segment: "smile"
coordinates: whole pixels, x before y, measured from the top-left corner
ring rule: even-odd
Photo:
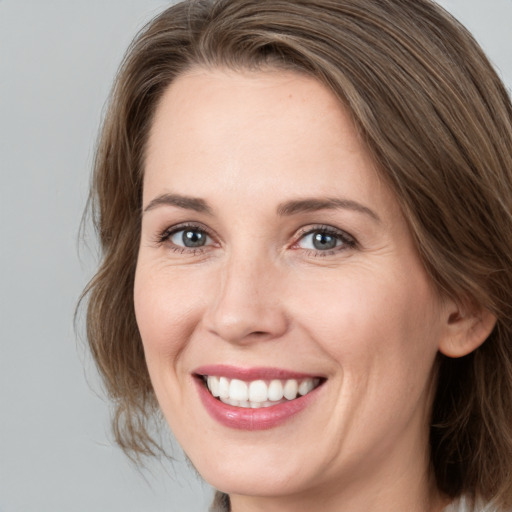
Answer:
[[[196,388],[202,403],[208,413],[215,421],[228,428],[247,430],[264,430],[276,427],[290,420],[318,399],[326,381],[326,377],[273,368],[242,368],[224,365],[211,365],[198,368],[193,374]]]
[[[208,389],[213,397],[217,398],[224,403],[236,407],[257,409],[257,408],[274,406],[288,401],[292,401],[302,396],[306,395],[319,386],[321,382],[319,378],[292,379],[254,380],[248,382],[237,379],[230,379],[224,376],[204,375],[202,377]]]

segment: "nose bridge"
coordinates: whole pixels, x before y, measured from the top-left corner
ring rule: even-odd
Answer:
[[[238,343],[246,342],[257,339],[270,339],[280,336],[286,331],[287,321],[281,298],[278,293],[281,272],[276,263],[270,256],[269,251],[261,247],[257,249],[254,247],[234,250],[227,256],[217,278],[217,294],[211,304],[208,322],[210,330],[227,341]]]

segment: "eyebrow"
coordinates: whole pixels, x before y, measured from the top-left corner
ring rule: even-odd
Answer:
[[[288,201],[280,204],[277,209],[278,216],[292,216],[300,213],[311,212],[326,209],[330,210],[341,209],[347,209],[368,215],[377,222],[381,222],[379,216],[371,209],[355,201],[346,199],[334,198],[305,198],[307,199],[294,200]],[[212,215],[212,209],[204,199],[168,193],[155,197],[144,209],[144,213],[160,206],[173,206],[184,209],[192,210],[201,213]]]
[[[330,210],[341,209],[346,209],[365,214],[372,218],[375,222],[380,223],[381,221],[380,217],[371,209],[355,201],[346,199],[334,198],[307,198],[305,199],[288,201],[279,205],[277,211],[278,215],[285,216],[295,215],[299,213],[310,212],[326,209]]]
[[[212,215],[212,210],[205,200],[197,198],[175,194],[163,194],[156,197],[152,200],[149,203],[144,209],[144,213],[154,209],[159,206],[173,206],[184,209],[192,210],[197,212]]]

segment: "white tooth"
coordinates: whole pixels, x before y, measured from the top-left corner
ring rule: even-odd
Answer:
[[[298,385],[297,380],[293,379],[290,379],[286,381],[284,388],[284,397],[289,400],[294,400],[297,396],[298,389]]]
[[[239,407],[246,408],[250,408],[251,406],[250,402],[248,401],[240,401],[238,405]]]
[[[229,380],[225,377],[220,377],[219,382],[219,397],[225,399],[229,398]]]
[[[248,387],[246,383],[242,381],[237,379],[233,379],[230,383],[229,388],[229,397],[234,400],[241,401],[248,401]]]
[[[207,385],[211,393],[214,397],[219,397],[219,378],[215,376],[208,376],[207,381]]]
[[[262,403],[258,402],[256,402],[250,401],[250,407],[253,408],[253,409],[262,407]]]
[[[305,395],[310,392],[314,388],[314,384],[312,379],[306,379],[301,382],[298,388],[298,393],[301,395]]]
[[[268,400],[271,401],[277,401],[282,399],[283,397],[283,387],[281,381],[277,380],[272,380],[269,385],[268,388]]]
[[[229,405],[237,407],[240,404],[239,401],[238,401],[230,398],[226,400]]]
[[[249,400],[252,402],[263,402],[267,400],[267,387],[266,383],[262,380],[257,380],[251,382],[249,386]]]

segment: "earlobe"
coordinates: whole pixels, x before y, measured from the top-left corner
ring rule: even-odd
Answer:
[[[445,333],[439,344],[439,351],[449,357],[456,358],[464,356],[470,353],[479,347],[488,337],[491,333],[496,323],[496,316],[488,310],[480,307],[469,311],[464,311],[452,302],[452,309],[448,313],[446,318]]]

